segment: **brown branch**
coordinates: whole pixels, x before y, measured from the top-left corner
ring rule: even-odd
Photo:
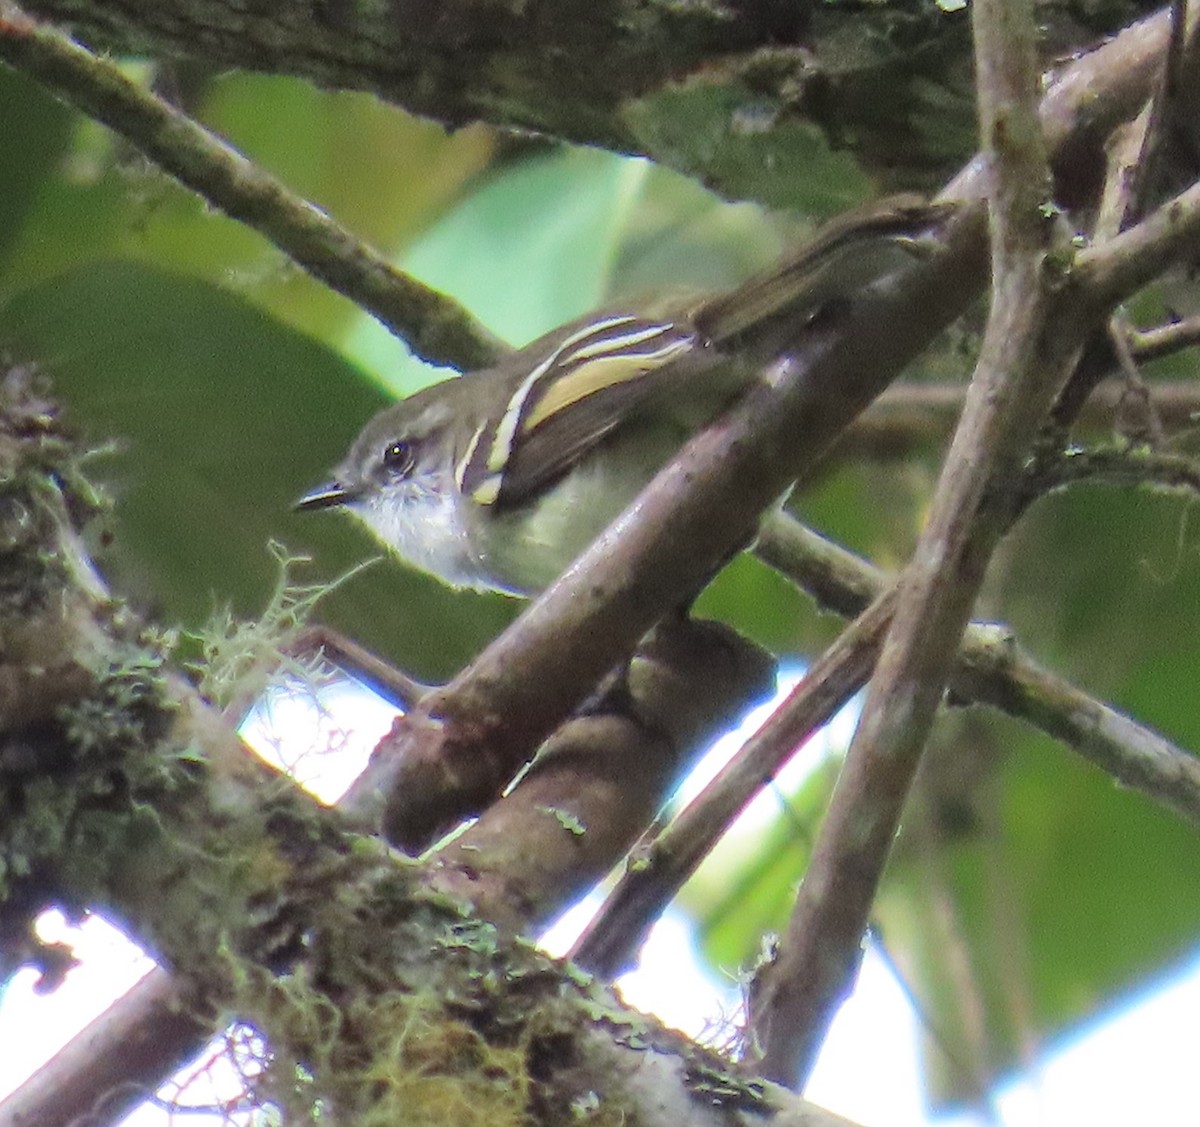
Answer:
[[[1016,510],[1022,510],[1039,498],[1055,491],[1079,484],[1129,488],[1137,487],[1181,492],[1200,497],[1200,462],[1189,456],[1122,446],[1072,451],[1068,453],[1034,461],[1017,492]]]
[[[780,88],[811,61],[811,52],[792,45],[797,19],[772,5],[738,4],[736,17],[728,4],[679,5],[671,0],[609,0],[586,7],[550,5],[497,5],[486,0],[445,0],[431,13],[407,0],[390,0],[367,6],[341,5],[330,11],[299,0],[277,0],[267,7],[222,2],[194,6],[182,0],[131,0],[117,5],[99,0],[31,0],[29,11],[75,29],[90,42],[132,54],[202,60],[207,67],[238,68],[299,76],[322,88],[364,90],[454,129],[478,120],[621,151],[638,149],[633,102],[692,74],[753,64],[759,48],[771,49],[769,65],[756,68],[759,87],[772,80]]]
[[[805,677],[762,728],[662,833],[635,850],[622,878],[570,953],[581,966],[607,979],[620,973],[644,941],[646,931],[753,797],[810,736],[833,717],[866,682],[894,608],[894,592],[887,592],[871,605],[808,670]]]
[[[1107,335],[1121,372],[1125,386],[1124,393],[1119,402],[1116,423],[1119,433],[1129,441],[1148,442],[1153,448],[1160,448],[1165,440],[1164,424],[1154,405],[1150,389],[1137,365],[1132,346],[1132,331],[1127,314],[1119,308],[1110,316],[1107,327]]]
[[[1200,759],[1117,710],[1101,702],[1035,662],[1031,656],[1002,636],[986,650],[969,647],[953,686],[956,695],[990,705],[1030,723],[1062,743],[1105,772],[1122,785],[1140,792],[1193,824],[1200,825]]]
[[[511,792],[484,811],[477,821],[431,858],[432,884],[470,901],[481,915],[516,932],[532,934],[606,875],[652,821],[692,765],[694,757],[734,723],[750,705],[769,696],[774,686],[775,659],[720,624],[668,617],[641,644],[631,664],[584,711],[557,730]]]
[[[966,631],[951,685],[955,701],[985,703],[1040,729],[1125,786],[1138,791],[1185,819],[1200,825],[1200,759],[1038,665],[1003,626],[972,625]],[[860,612],[871,599],[880,597],[891,581],[887,574],[787,517],[767,522],[756,549],[762,560],[799,584],[825,606],[843,616]],[[1200,492],[1195,463],[1186,468],[1177,465],[1184,459],[1130,454],[1122,458],[1073,456],[1060,461],[1061,468],[1034,471],[1043,485],[1035,492],[1096,480],[1104,484],[1169,486]],[[1095,473],[1084,472],[1090,460]],[[1129,472],[1116,469],[1123,461]]]
[[[904,92],[895,75],[918,75],[925,93],[935,85],[947,93],[956,117],[969,114],[968,92],[949,69],[947,46],[963,42],[965,15],[930,9],[829,11],[819,20],[806,19],[803,6],[739,1],[679,4],[668,0],[608,0],[582,8],[570,5],[499,5],[481,0],[447,0],[437,6],[437,19],[415,19],[412,0],[316,8],[299,0],[277,0],[268,7],[228,3],[190,4],[183,0],[28,0],[30,10],[74,28],[90,42],[143,56],[202,58],[207,65],[296,74],[323,88],[367,89],[414,112],[454,127],[479,119],[604,147],[646,152],[712,183],[724,175],[727,193],[748,181],[728,167],[731,136],[739,132],[736,112],[730,129],[694,130],[704,141],[691,150],[680,129],[662,129],[659,100],[724,90],[781,107],[775,133],[785,145],[810,100],[825,108],[830,87],[836,112],[815,114],[818,126],[834,129],[842,146],[872,132],[882,156],[912,159],[901,147],[907,121],[894,104],[929,106]],[[846,33],[870,42],[877,69],[858,79],[843,66]],[[1040,7],[1059,51],[1064,9],[1078,38],[1078,10],[1052,1]],[[1092,41],[1115,31],[1105,14],[1089,24],[1084,36]],[[852,105],[872,92],[892,97],[886,108],[875,98],[867,114]],[[931,49],[910,51],[917,19]],[[881,137],[880,119],[894,127]]]
[[[1109,42],[1089,52],[1055,74],[1054,79],[1041,104],[1040,116],[1056,167],[1081,159],[1087,162],[1101,153],[1111,130],[1134,114],[1148,97],[1161,70],[1162,58],[1170,37],[1170,12],[1162,11],[1134,23]],[[1093,101],[1098,95],[1107,103],[1106,110],[1121,107],[1118,113],[1095,113],[1098,108]],[[967,177],[978,175],[978,167],[973,163],[960,176]],[[1098,189],[1099,184],[1081,187],[1085,199]]]
[[[1136,359],[1147,361],[1161,358],[1193,347],[1200,342],[1200,316],[1192,315],[1171,323],[1149,329],[1134,330],[1131,336],[1131,346]],[[1154,391],[1157,396],[1163,387],[1171,385],[1154,384]]]
[[[1161,172],[1169,157],[1181,157],[1193,174],[1200,170],[1200,154],[1195,146],[1191,119],[1194,114],[1196,95],[1200,90],[1200,23],[1189,19],[1189,0],[1170,0],[1171,34],[1167,49],[1162,80],[1153,100],[1157,120],[1141,183],[1155,184],[1166,178]]]
[[[862,615],[811,667],[803,680],[760,731],[661,832],[636,846],[625,872],[573,949],[570,957],[601,977],[614,977],[632,960],[644,935],[738,815],[814,730],[824,724],[867,680],[895,605],[895,582],[879,569],[783,515],[766,521],[754,550],[758,556],[838,615]],[[988,704],[1043,731],[1125,786],[1200,826],[1200,759],[1038,665],[1002,626],[974,624],[967,628],[950,684],[955,702]],[[1110,463],[1085,470],[1086,457],[1064,459],[1064,472],[1041,471],[1031,494],[1094,480],[1115,484],[1154,483],[1200,491],[1200,477],[1194,464],[1180,467],[1182,459],[1150,458],[1158,469],[1147,466],[1145,458],[1131,455],[1121,470]]]
[[[1161,275],[1165,269],[1185,256],[1200,242],[1200,184],[1194,184],[1159,207],[1136,225],[1102,243],[1081,251],[1072,266],[1071,280],[1082,298],[1099,307],[1108,307],[1125,298]]]
[[[158,1088],[166,1074],[183,1065],[216,1030],[215,1015],[207,1022],[198,1016],[205,1010],[189,992],[184,982],[160,968],[154,969],[54,1055],[43,1067],[0,1103],[0,1127],[31,1127],[38,1124],[102,1124],[119,1122]]]
[[[432,363],[466,368],[485,366],[503,352],[504,346],[457,302],[394,268],[382,255],[355,237],[316,206],[296,196],[287,187],[175,107],[127,78],[118,67],[83,48],[55,29],[31,19],[9,0],[0,1],[0,57],[50,90],[57,97],[115,131],[162,169],[228,216],[259,232],[311,275],[374,316],[409,345],[416,355]]]
[[[1136,119],[1117,128],[1109,142],[1109,171],[1093,236],[1096,241],[1106,241],[1125,229],[1141,216],[1162,179],[1160,171],[1162,153],[1170,134],[1172,120],[1179,116],[1179,91],[1187,56],[1186,30],[1187,0],[1171,0],[1169,11],[1170,31],[1160,75],[1155,90]]]
[[[981,130],[993,182],[989,191],[993,285],[992,305],[975,376],[934,499],[930,518],[900,584],[897,609],[869,687],[860,720],[776,961],[765,972],[750,1021],[764,1073],[784,1083],[807,1078],[832,1016],[851,987],[861,958],[861,937],[920,757],[986,566],[1004,525],[981,506],[989,483],[1014,469],[1072,365],[1083,338],[1056,327],[1054,344],[1044,338],[1050,311],[1043,270],[1048,231],[1039,213],[1049,194],[1048,152],[1037,110],[1038,75],[1032,2],[982,0],[973,7]]]
[[[1105,147],[1106,174],[1092,234],[1093,242],[1112,238],[1141,215],[1152,181],[1163,130],[1167,91],[1173,86],[1170,77],[1181,34],[1181,5],[1173,3],[1170,9],[1170,32],[1165,50],[1165,59],[1155,90],[1135,119],[1116,126]],[[1052,421],[1061,429],[1071,425],[1112,362],[1123,374],[1129,389],[1140,383],[1124,316],[1118,310],[1108,327],[1108,333],[1094,332],[1056,406]]]
[[[1150,145],[1154,125],[1162,123],[1153,111],[1158,99],[1153,97],[1135,119],[1118,127],[1114,132],[1107,147],[1107,172],[1092,236],[1098,239],[1111,238],[1136,218],[1137,206],[1144,175],[1139,175],[1139,162]]]
[[[885,458],[905,457],[951,434],[967,395],[964,383],[894,384],[849,428],[837,447],[837,457],[859,456]],[[1172,432],[1195,427],[1200,410],[1200,380],[1184,379],[1167,381],[1149,380],[1146,386],[1153,407],[1170,439]],[[1192,321],[1144,331],[1133,330],[1128,338],[1134,360],[1154,359],[1194,346],[1200,339],[1200,317]],[[1123,382],[1107,379],[1088,398],[1076,420],[1078,430],[1113,433],[1116,414],[1126,390]]]

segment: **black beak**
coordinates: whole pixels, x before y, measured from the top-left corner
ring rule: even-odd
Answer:
[[[298,499],[294,506],[294,511],[313,511],[336,507],[346,504],[356,496],[355,491],[339,482],[335,481],[318,486]]]

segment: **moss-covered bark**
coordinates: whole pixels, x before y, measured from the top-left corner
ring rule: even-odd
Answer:
[[[258,1097],[286,1109],[289,1123],[328,1117],[345,1124],[730,1122],[730,1116],[825,1118],[789,1096],[731,1076],[721,1058],[619,1006],[606,988],[499,932],[456,901],[429,891],[424,869],[349,831],[341,818],[247,755],[228,726],[169,666],[163,646],[93,582],[78,544],[74,521],[92,507],[70,443],[26,379],[9,379],[0,424],[0,685],[21,686],[22,708],[0,712],[0,941],[8,964],[39,960],[49,971],[56,955],[32,940],[32,918],[47,905],[97,909],[119,920],[216,1010],[252,1023],[270,1043],[275,1065],[255,1084]],[[41,675],[52,652],[55,676]]]
[[[879,4],[797,4],[774,0],[556,0],[530,3],[462,0],[430,6],[406,0],[314,5],[287,0],[249,6],[224,0],[124,0],[29,0],[28,11],[68,24],[90,43],[120,52],[297,75],[329,88],[361,89],[453,128],[475,121],[646,155],[701,179],[725,194],[810,211],[835,210],[876,183],[931,186],[971,153],[975,144],[966,6],[911,0]],[[1067,4],[1054,1],[1040,5],[1044,52],[1048,60],[1100,39],[1152,6]]]
[[[619,0],[512,3],[466,0],[432,6],[402,0],[316,6],[285,0],[249,7],[220,0],[106,3],[89,0],[33,0],[29,12],[69,25],[81,38],[105,50],[296,75],[325,87],[363,90],[453,128],[475,121],[648,156],[696,176],[729,195],[757,198],[777,205],[830,211],[868,190],[862,174],[893,181],[930,183],[974,147],[965,16],[924,0],[865,6],[796,5],[775,0]]]

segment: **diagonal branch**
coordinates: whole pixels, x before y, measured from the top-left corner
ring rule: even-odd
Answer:
[[[769,697],[775,681],[775,660],[725,626],[678,616],[667,616],[641,644],[629,666],[612,675],[584,709],[554,732],[515,787],[431,858],[432,886],[469,901],[480,915],[519,934],[534,934],[611,871],[660,811],[694,763],[695,756],[733,725],[751,703]]]
[[[33,1124],[116,1124],[158,1088],[168,1071],[182,1067],[216,1031],[216,1016],[208,1023],[199,1016],[206,1008],[190,992],[188,984],[161,968],[154,968],[9,1096],[0,1101],[0,1127],[26,1127]]]
[[[401,272],[313,204],[295,195],[282,183],[178,109],[126,77],[117,66],[86,50],[58,31],[31,18],[9,0],[1,0],[0,5],[0,58],[45,86],[55,96],[115,131],[153,162],[214,207],[263,235],[307,272],[376,317],[429,363],[469,368],[487,365],[503,351],[503,345],[456,301]]]
[[[991,624],[968,627],[950,683],[956,701],[986,703],[1041,730],[1125,786],[1138,791],[1187,820],[1200,825],[1200,758],[1038,665],[1004,628]],[[774,519],[766,525],[757,550],[764,561],[801,585],[824,606],[842,615],[857,613],[888,588],[887,574],[790,519]],[[1140,484],[1163,485],[1200,492],[1194,462],[1189,473],[1178,472],[1175,459],[1165,459],[1161,474],[1153,468],[1160,459],[1153,456],[1141,476],[1134,476],[1131,466],[1140,460],[1131,454],[1129,475],[1118,474],[1106,457],[1097,468],[1098,479],[1120,485]],[[1074,469],[1076,457],[1062,459],[1072,473],[1058,476],[1049,471],[1042,478],[1049,489],[1096,479]]]
[[[1072,281],[1082,297],[1098,307],[1109,307],[1160,276],[1169,264],[1182,258],[1200,242],[1200,183],[1196,183],[1159,207],[1137,224],[1106,241],[1080,252],[1072,269]]]
[[[1193,315],[1179,320],[1148,329],[1136,330],[1131,335],[1130,342],[1135,359],[1147,361],[1157,359],[1196,346],[1200,341],[1200,317]],[[1155,396],[1162,393],[1163,385],[1155,384]]]

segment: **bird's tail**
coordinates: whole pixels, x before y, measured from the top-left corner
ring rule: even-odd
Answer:
[[[736,345],[753,350],[761,331],[765,340],[776,340],[785,323],[790,332],[803,328],[836,301],[851,299],[856,292],[929,255],[936,246],[938,232],[956,208],[950,203],[929,203],[913,193],[888,197],[834,219],[819,230],[815,237],[770,269],[754,277],[728,293],[704,300],[694,312],[694,324],[713,345]]]

